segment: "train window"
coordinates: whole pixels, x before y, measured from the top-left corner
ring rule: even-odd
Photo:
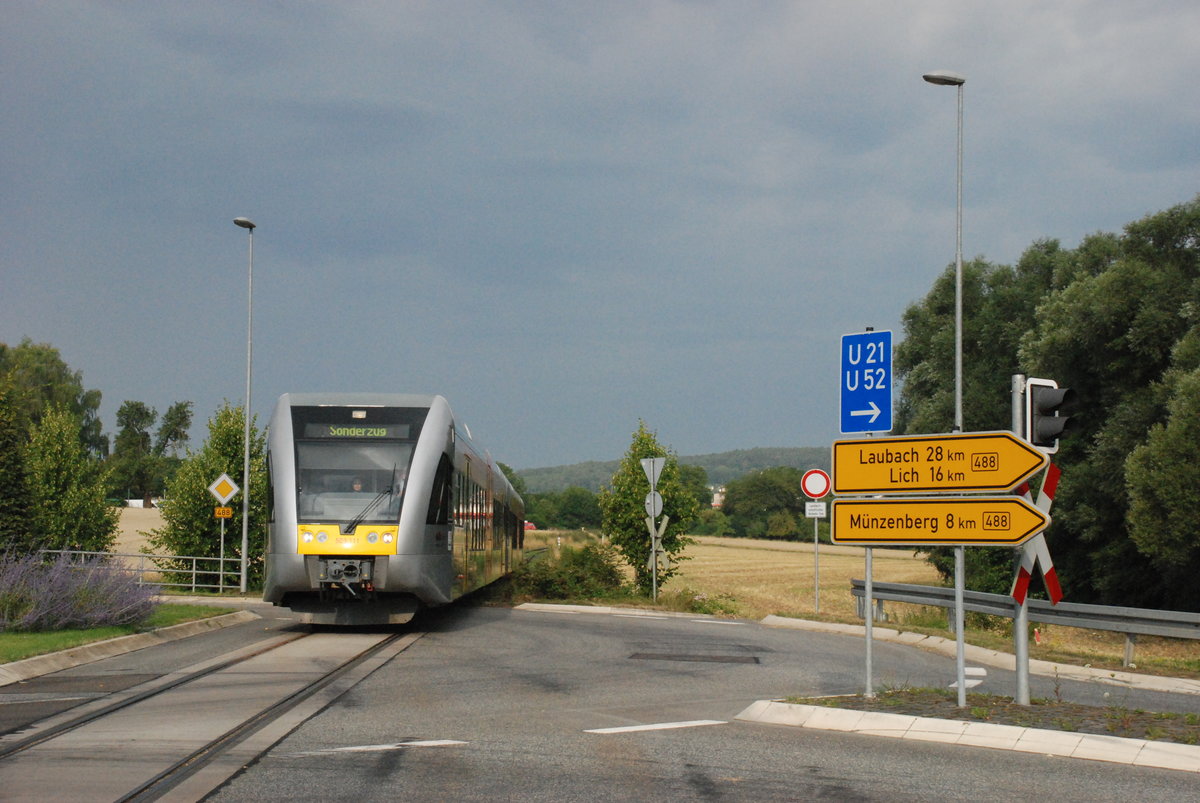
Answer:
[[[443,454],[440,459],[432,488],[427,516],[427,524],[436,525],[444,525],[449,522],[451,502],[453,487],[452,481],[453,477],[452,463],[448,455]]]
[[[292,421],[296,452],[296,474],[299,521],[355,520],[383,522],[397,520],[416,441],[428,413],[426,408],[311,406],[292,407]]]
[[[300,521],[354,519],[361,514],[365,506],[378,496],[378,500],[368,511],[365,521],[380,521],[393,520],[397,517],[405,488],[413,450],[412,443],[351,443],[327,441],[309,442],[296,443],[296,464]]]

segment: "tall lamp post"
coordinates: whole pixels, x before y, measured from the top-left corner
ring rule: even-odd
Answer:
[[[248,231],[249,240],[247,345],[246,378],[244,421],[244,453],[242,495],[242,532],[240,578],[240,590],[243,594],[247,592],[248,556],[248,527],[250,484],[250,417],[251,395],[252,357],[253,287],[253,230],[257,227],[252,221],[244,217],[234,218],[234,224]]]
[[[957,88],[957,166],[955,292],[955,393],[954,432],[963,432],[963,414],[962,391],[963,380],[962,353],[962,294],[963,271],[962,266],[962,176],[963,154],[963,88],[966,78],[950,71],[933,71],[922,76],[925,81],[938,86],[953,86]],[[958,706],[966,706],[965,669],[964,620],[965,550],[963,546],[955,546],[955,595],[956,663]]]
[[[958,108],[957,125],[957,187],[956,210],[956,243],[955,324],[955,395],[954,432],[963,431],[962,382],[962,281],[963,277],[962,262],[962,183],[963,161],[963,87],[966,77],[947,71],[934,71],[924,75],[923,79],[931,84],[957,87]]]

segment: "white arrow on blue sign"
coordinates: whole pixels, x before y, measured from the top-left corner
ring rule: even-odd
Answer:
[[[840,430],[842,434],[875,432],[889,432],[892,428],[892,331],[883,330],[843,335],[841,341],[840,408]]]

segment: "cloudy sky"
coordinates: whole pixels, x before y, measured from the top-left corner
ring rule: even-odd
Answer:
[[[195,402],[194,445],[221,401],[244,396],[248,236],[231,219],[254,220],[254,409],[264,424],[277,395],[289,391],[358,390],[442,393],[496,458],[519,468],[618,458],[641,418],[682,456],[757,446],[822,446],[838,436],[839,336],[868,327],[899,330],[900,315],[954,259],[956,90],[920,80],[931,69],[965,75],[964,254],[1012,264],[1035,239],[1057,238],[1066,246],[1195,197],[1200,187],[1200,6],[1193,2],[852,2],[481,2],[5,2],[0,10],[0,343],[48,342],[104,396],[101,414],[108,432],[124,399],[142,400],[162,412],[177,399]]]

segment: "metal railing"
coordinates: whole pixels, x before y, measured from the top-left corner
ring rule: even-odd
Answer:
[[[1122,633],[1126,636],[1124,666],[1132,664],[1134,647],[1137,635],[1149,635],[1188,639],[1200,639],[1200,613],[1061,602],[1054,606],[1047,600],[1027,599],[1028,620],[1049,624]],[[872,596],[875,601],[875,620],[886,619],[881,604],[885,600],[953,609],[954,603],[954,588],[880,582],[872,582]],[[1013,618],[1018,608],[1012,596],[965,590],[963,609],[987,614]],[[851,579],[852,593],[857,599],[858,615],[864,618],[865,582],[860,579]]]
[[[106,566],[115,566],[121,570],[137,575],[139,585],[153,585],[164,588],[190,589],[194,593],[198,591],[215,591],[240,590],[240,558],[222,558],[191,556],[165,556],[140,553],[119,553],[59,550],[40,550],[43,556],[67,556],[73,564],[82,564],[94,560],[102,560]],[[162,575],[183,575],[191,579],[183,582],[168,582]]]

